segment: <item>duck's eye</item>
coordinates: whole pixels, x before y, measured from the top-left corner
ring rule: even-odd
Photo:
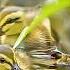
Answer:
[[[0,63],[4,63],[5,61],[5,59],[4,58],[0,58]]]

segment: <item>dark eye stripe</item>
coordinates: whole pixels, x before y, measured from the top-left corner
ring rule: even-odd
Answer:
[[[2,26],[2,27],[6,25],[7,24],[9,24],[15,22],[21,18],[19,17],[15,18],[11,18],[7,19],[7,20]]]
[[[4,58],[0,58],[0,62],[1,64],[6,63],[10,65],[11,66],[11,70],[21,70],[17,63],[14,63],[13,65],[9,62],[7,62]]]
[[[12,23],[18,20],[20,18],[19,17],[12,19],[13,18],[9,18],[6,22],[6,24]]]
[[[10,18],[4,23],[7,24],[12,23],[18,20],[19,19],[21,18],[18,17],[13,19],[11,18]]]
[[[12,68],[12,64],[11,63],[6,61],[4,58],[0,58],[0,62],[1,64],[6,63],[10,65]]]
[[[11,18],[7,19],[7,20],[0,28],[0,36],[1,36],[5,33],[2,31],[3,25],[4,27],[7,23],[8,24],[15,22],[18,22],[16,21],[20,19],[20,17],[16,17],[18,18]]]

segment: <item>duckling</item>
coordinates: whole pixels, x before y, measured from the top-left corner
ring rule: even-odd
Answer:
[[[2,40],[1,38],[2,43],[6,43],[7,45],[9,42],[12,46],[16,40],[14,42],[13,37],[15,39],[17,39],[18,35],[21,33],[22,29],[23,29],[27,26],[29,26],[31,21],[33,20],[34,16],[36,16],[37,12],[31,11],[32,12],[28,11],[28,12],[24,14],[24,13],[23,9],[22,9],[18,7],[8,7],[4,9],[0,12],[1,16],[0,14],[1,17],[0,22],[0,31],[1,33],[0,34],[2,34],[1,37],[2,35]],[[25,40],[25,41],[31,48],[31,46],[34,47],[32,46],[36,47],[39,46],[37,47],[42,47],[49,48],[47,46],[55,45],[53,43],[54,41],[53,36],[52,38],[51,33],[50,22],[48,18],[47,18],[43,21],[45,22],[41,22],[43,23],[36,29],[31,33],[29,34]],[[30,14],[33,13],[32,15]],[[13,44],[10,43],[12,43],[13,41]]]

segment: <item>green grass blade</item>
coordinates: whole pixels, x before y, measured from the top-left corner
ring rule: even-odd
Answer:
[[[56,13],[58,11],[66,7],[70,6],[70,0],[57,0],[57,2],[54,2],[47,5],[46,4],[42,6],[44,7],[41,8],[39,15],[38,13],[38,16],[35,17],[31,24],[26,30],[27,31],[23,30],[22,31],[15,44],[14,47],[15,48],[20,44],[23,39],[25,39],[25,37],[37,27],[38,27],[45,18],[51,15]]]

